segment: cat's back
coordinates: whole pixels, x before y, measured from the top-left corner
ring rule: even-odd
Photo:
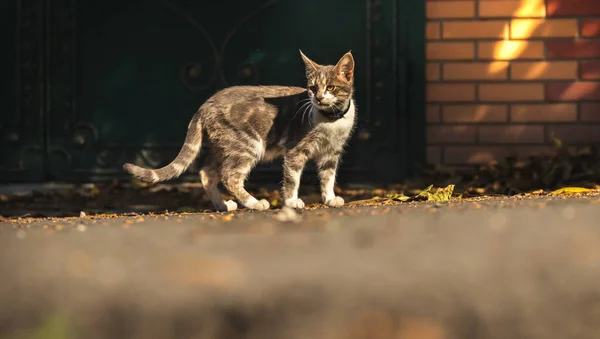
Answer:
[[[273,98],[294,96],[306,92],[306,88],[291,86],[287,86],[268,85],[264,86],[232,86],[221,90],[213,95],[208,101],[214,102],[223,101],[231,103],[236,102],[248,102],[256,100],[270,99]]]

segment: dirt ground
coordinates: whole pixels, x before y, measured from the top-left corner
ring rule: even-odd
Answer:
[[[291,338],[431,339],[452,338],[600,338],[600,195],[594,193],[563,196],[535,195],[463,198],[441,203],[424,202],[362,201],[343,209],[313,207],[293,214],[279,209],[263,212],[212,213],[207,211],[101,213],[89,211],[80,217],[16,215],[6,217],[0,226],[0,338],[86,338],[158,338]]]

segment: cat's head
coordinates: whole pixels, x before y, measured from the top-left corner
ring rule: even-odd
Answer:
[[[332,111],[338,110],[348,105],[349,100],[352,99],[353,93],[354,69],[354,60],[351,52],[347,52],[338,62],[336,65],[320,65],[311,60],[300,51],[300,53],[305,64],[306,72],[308,93],[313,105],[321,110]]]

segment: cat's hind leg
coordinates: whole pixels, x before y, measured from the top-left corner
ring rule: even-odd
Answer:
[[[225,201],[222,196],[218,188],[218,184],[220,181],[220,177],[216,169],[211,161],[207,161],[207,165],[201,168],[200,173],[200,177],[204,190],[214,206],[216,210],[221,211],[233,211],[237,209],[237,203],[231,200]]]
[[[252,168],[256,161],[251,158],[236,158],[230,158],[225,160],[221,169],[222,179],[224,185],[231,194],[235,196],[238,201],[245,207],[249,209],[262,210],[269,209],[270,205],[268,201],[264,199],[258,200],[245,190],[244,183]]]

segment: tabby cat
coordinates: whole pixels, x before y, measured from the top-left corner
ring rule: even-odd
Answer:
[[[200,150],[204,132],[211,145],[210,152],[200,172],[200,178],[206,193],[218,211],[231,211],[237,209],[237,203],[231,200],[225,202],[217,186],[219,182],[246,208],[264,210],[271,206],[267,200],[258,200],[246,191],[243,184],[256,163],[270,161],[279,156],[284,157],[282,191],[285,205],[294,208],[304,208],[304,203],[298,196],[299,184],[303,168],[309,159],[314,160],[317,166],[323,203],[336,208],[344,204],[344,200],[333,193],[338,165],[346,144],[354,129],[356,118],[356,109],[353,97],[354,69],[354,59],[351,52],[346,53],[335,65],[319,65],[308,58],[300,51],[306,70],[307,88],[280,86],[234,86],[221,90],[208,99],[199,109],[190,121],[184,144],[176,158],[169,164],[159,169],[147,169],[127,163],[123,166],[126,171],[145,182],[159,182],[178,177],[191,165]]]

